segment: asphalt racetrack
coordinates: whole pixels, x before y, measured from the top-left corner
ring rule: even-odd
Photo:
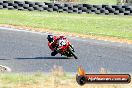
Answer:
[[[0,65],[4,65],[10,67],[12,70],[12,72],[36,72],[40,71],[45,72],[49,72],[54,65],[58,65],[63,67],[64,71],[69,72],[77,72],[77,70],[78,66],[82,66],[87,72],[94,73],[98,73],[100,69],[100,68],[104,67],[103,68],[107,69],[107,71],[117,73],[123,73],[132,72],[132,45],[117,43],[102,41],[90,39],[86,39],[75,37],[67,37],[71,42],[74,46],[76,53],[79,58],[77,60],[73,58],[67,58],[63,56],[58,55],[54,57],[50,56],[51,51],[48,47],[47,45],[47,41],[46,36],[47,38],[47,33],[41,33],[25,31],[18,31],[20,30],[6,28],[0,27]]]

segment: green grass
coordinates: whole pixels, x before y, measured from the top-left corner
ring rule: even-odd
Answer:
[[[80,0],[81,3],[85,3],[94,4],[116,4],[117,2],[117,0]]]
[[[22,73],[24,74],[20,73],[1,73],[0,76],[0,88],[41,88],[36,86],[44,85],[42,86],[47,85],[54,85],[52,84],[51,84],[53,80],[57,78],[57,79],[62,80],[74,80],[74,76],[69,75],[69,74],[62,76],[56,76],[56,78],[53,77],[55,76],[50,75],[50,72],[49,74],[43,73]],[[22,86],[20,87],[15,87],[19,85],[20,85]],[[28,85],[28,87],[25,86]],[[40,87],[43,88],[45,87]],[[26,87],[23,87],[24,86]]]
[[[74,0],[76,4],[77,3],[83,3],[96,4],[116,4],[117,2],[117,0]],[[52,2],[49,0],[25,0],[27,1],[31,1],[44,2]],[[14,0],[6,0],[9,1],[16,1]],[[19,1],[25,1],[23,0],[16,0]],[[60,1],[65,1],[63,0],[62,0]]]
[[[38,76],[35,75],[37,74],[21,74],[13,73],[7,74],[8,73],[4,74],[0,74],[0,81],[1,81],[6,84],[12,83],[16,84],[20,83],[24,84],[25,83],[32,83],[30,84],[37,82],[38,79],[42,79],[40,78],[43,77],[42,75]],[[36,81],[36,79],[37,79],[37,80]]]
[[[63,77],[57,76],[53,76],[48,74],[42,73],[22,73],[24,74],[20,73],[1,73],[0,76],[0,88],[69,88],[67,87],[72,88],[127,88],[125,87],[130,88],[132,85],[132,83],[126,84],[86,84],[83,86],[78,85],[76,81],[76,77],[70,74],[62,76]]]
[[[59,31],[70,32],[83,34],[88,35],[106,36],[117,37],[121,38],[132,39],[132,16],[118,16],[110,15],[112,16],[100,15],[80,14],[76,14],[60,13],[52,12],[54,13],[44,12],[33,11],[31,12],[25,11],[7,10],[0,10],[0,24],[8,24],[24,26],[28,26],[36,28],[44,28]]]

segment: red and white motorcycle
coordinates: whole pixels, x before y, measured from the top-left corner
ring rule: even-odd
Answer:
[[[70,42],[71,41],[67,41],[69,40],[65,38],[61,38],[58,42],[59,43],[58,50],[59,48],[59,53],[62,55],[69,57],[74,57],[75,59],[79,59],[78,58],[75,53],[74,49]]]

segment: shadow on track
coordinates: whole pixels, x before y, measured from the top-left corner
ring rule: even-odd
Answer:
[[[24,59],[71,59],[73,58],[63,57],[36,57],[34,58],[14,58],[17,59],[21,59],[19,60]]]
[[[8,59],[0,59],[1,60],[10,60]]]

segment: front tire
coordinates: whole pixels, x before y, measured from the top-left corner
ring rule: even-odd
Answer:
[[[72,55],[75,59],[79,59],[78,58],[72,50],[70,46],[69,50]]]
[[[77,59],[79,58],[73,53],[74,58]]]

